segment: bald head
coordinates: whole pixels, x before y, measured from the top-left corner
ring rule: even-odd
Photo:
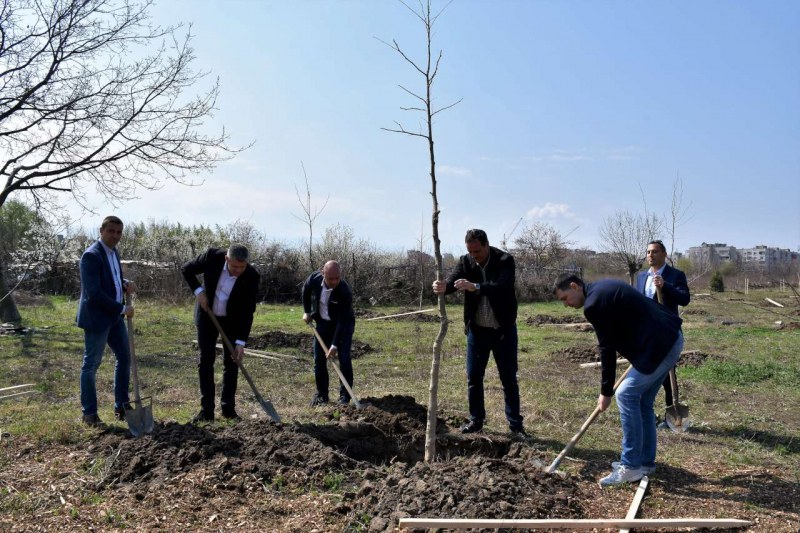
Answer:
[[[323,276],[325,284],[328,288],[333,289],[337,287],[341,279],[341,268],[338,262],[334,260],[327,261],[323,268]]]

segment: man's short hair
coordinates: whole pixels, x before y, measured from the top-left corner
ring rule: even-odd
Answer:
[[[105,229],[109,225],[111,224],[124,226],[122,220],[116,216],[110,215],[111,216],[106,216],[103,220],[101,224],[101,230]]]
[[[582,287],[584,287],[584,282],[578,275],[566,273],[559,276],[556,280],[553,286],[553,292],[555,293],[556,290],[564,291],[570,288],[571,283],[573,282]]]
[[[247,262],[249,258],[249,252],[247,247],[241,244],[236,243],[232,243],[227,250],[227,254],[228,258],[234,260],[239,261],[243,261]]]
[[[485,231],[481,229],[471,229],[467,231],[465,238],[465,243],[477,240],[482,246],[486,246],[488,243],[488,237]]]
[[[660,247],[662,252],[666,253],[666,249],[662,241],[663,240],[653,240],[648,243],[648,247],[651,245],[656,245]]]

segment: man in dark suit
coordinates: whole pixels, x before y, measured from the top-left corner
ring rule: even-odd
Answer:
[[[481,432],[486,418],[483,381],[490,354],[493,353],[504,392],[506,418],[511,432],[524,436],[523,419],[520,413],[520,400],[517,373],[518,369],[517,302],[515,294],[515,259],[506,252],[490,246],[486,232],[480,229],[472,229],[466,232],[465,242],[468,253],[460,258],[455,268],[446,281],[433,281],[434,294],[448,294],[458,291],[464,291],[464,321],[467,338],[467,357],[466,364],[470,421],[461,428],[462,433]]]
[[[96,387],[96,372],[101,362],[106,344],[110,346],[116,358],[114,378],[114,412],[117,419],[124,420],[125,409],[129,401],[130,357],[128,334],[123,317],[134,316],[134,308],[123,304],[124,294],[136,292],[135,283],[122,278],[122,269],[119,254],[116,248],[123,234],[123,223],[118,217],[108,216],[103,220],[100,230],[100,238],[83,253],[80,262],[81,292],[77,316],[77,325],[84,330],[85,347],[80,380],[80,396],[84,423],[91,426],[100,426],[102,422],[98,414]]]
[[[238,363],[243,360],[245,345],[250,333],[257,301],[257,294],[260,276],[254,267],[248,263],[249,255],[248,249],[240,244],[231,244],[228,250],[212,248],[182,266],[183,277],[196,296],[195,321],[199,351],[198,369],[201,395],[201,411],[194,417],[193,422],[213,421],[215,408],[214,362],[216,355],[216,344],[219,334],[207,312],[213,312],[227,337],[233,342],[236,350],[232,354],[223,342],[223,380],[220,403],[222,416],[229,419],[240,419],[235,409],[235,397],[238,378]],[[196,277],[203,274],[203,285]]]
[[[648,244],[646,257],[650,268],[638,274],[636,280],[636,287],[639,292],[652,299],[658,301],[658,293],[661,292],[661,303],[678,316],[678,306],[687,306],[691,300],[686,276],[683,272],[670,266],[666,262],[667,254],[663,242],[659,240],[653,240]],[[666,405],[671,406],[673,402],[671,383],[668,374],[663,383]],[[662,421],[663,427],[666,427],[666,423]]]
[[[638,480],[655,471],[657,437],[653,404],[664,377],[678,360],[683,344],[680,318],[665,307],[646,297],[627,284],[616,280],[603,280],[587,285],[576,275],[563,275],[555,282],[554,293],[567,307],[583,308],[586,319],[593,325],[598,341],[602,367],[601,391],[598,397],[598,407],[602,412],[609,407],[614,391],[617,352],[629,361],[633,367],[616,392],[623,434],[620,461],[612,463],[612,473],[600,480],[600,486],[605,487]]]
[[[353,371],[351,357],[351,347],[355,324],[355,316],[353,310],[353,294],[347,282],[341,279],[341,267],[336,260],[327,261],[322,270],[314,272],[305,280],[302,290],[302,298],[304,311],[303,319],[307,324],[313,319],[316,323],[316,329],[329,349],[327,355],[316,339],[314,343],[314,368],[316,392],[311,402],[312,407],[329,402],[329,377],[326,363],[328,358],[338,357],[341,371],[351,388],[353,384]],[[351,399],[344,384],[340,384],[339,403],[347,405]]]

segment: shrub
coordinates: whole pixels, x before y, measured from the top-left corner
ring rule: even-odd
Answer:
[[[718,271],[716,271],[711,278],[710,283],[710,287],[711,291],[718,292],[724,292],[724,283],[722,274]]]

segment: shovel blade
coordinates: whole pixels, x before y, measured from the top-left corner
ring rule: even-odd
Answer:
[[[140,401],[131,403],[131,408],[125,411],[125,417],[128,424],[129,430],[133,436],[137,438],[144,434],[148,434],[152,432],[154,428],[154,421],[152,413],[152,404],[145,405]]]
[[[271,419],[276,422],[280,423],[281,419],[279,415],[270,401],[260,398],[260,404],[262,408]]]
[[[667,407],[665,414],[665,419],[668,426],[674,433],[683,433],[691,426],[691,422],[689,418],[689,410],[687,406],[679,404]]]

